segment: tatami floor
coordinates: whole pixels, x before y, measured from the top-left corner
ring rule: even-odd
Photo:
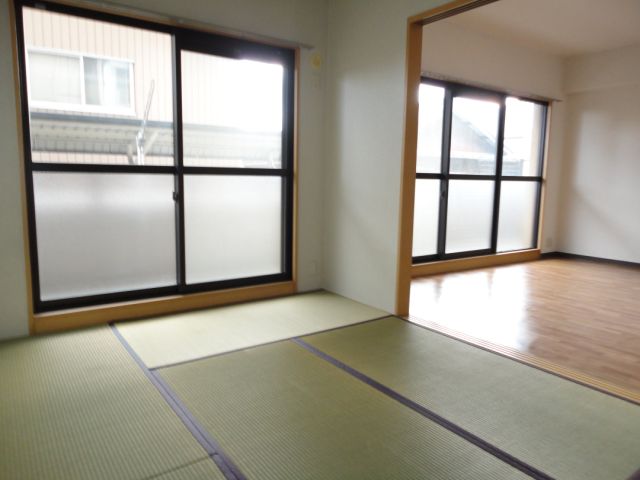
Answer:
[[[640,270],[636,267],[577,259],[551,258],[533,262],[418,278],[412,282],[410,312],[412,320],[435,328],[444,327],[455,335],[459,333],[497,346],[499,350],[527,355],[586,375],[637,394],[640,399]]]
[[[640,468],[640,405],[496,354],[366,306],[324,291],[284,298],[15,341],[0,343],[0,479],[427,479],[627,479]]]

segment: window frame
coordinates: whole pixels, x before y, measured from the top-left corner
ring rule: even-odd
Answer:
[[[92,9],[38,0],[14,0],[18,56],[18,63],[24,156],[29,255],[34,313],[39,313],[129,301],[263,285],[294,280],[294,246],[295,138],[296,130],[295,119],[298,66],[297,61],[297,48],[267,44],[252,40],[150,21]],[[168,34],[172,36],[173,116],[174,162],[172,166],[54,163],[32,162],[29,111],[27,51],[24,38],[23,7],[34,8]],[[34,172],[79,172],[95,174],[118,173],[173,174],[175,182],[174,196],[176,225],[176,284],[170,286],[42,301],[40,291],[33,177]],[[268,59],[278,61],[284,67],[283,96],[282,168],[203,167],[185,166],[183,161],[181,73],[180,51],[198,49],[203,53],[235,58]],[[193,284],[187,284],[185,271],[184,178],[186,174],[259,176],[276,176],[282,178],[282,195],[281,272],[274,274]]]
[[[26,58],[26,66],[27,84],[31,78],[30,65],[30,57],[32,53],[42,53],[50,55],[55,55],[79,59],[79,69],[80,103],[73,103],[52,101],[32,100],[30,91],[27,92],[30,105],[37,109],[50,110],[59,110],[72,112],[106,114],[128,116],[135,117],[135,62],[131,59],[105,56],[45,47],[27,47],[25,52]],[[121,108],[90,104],[86,103],[86,92],[84,64],[86,58],[113,61],[128,64],[129,90],[129,106]]]
[[[435,254],[412,256],[412,265],[431,262],[471,257],[492,255],[536,248],[538,244],[542,195],[545,152],[549,111],[549,102],[533,98],[510,94],[496,90],[467,85],[457,82],[436,79],[422,75],[420,85],[424,84],[444,88],[443,118],[440,173],[421,173],[416,171],[415,180],[438,180],[440,184],[440,195],[437,231],[437,245]],[[452,121],[452,106],[454,97],[460,97],[495,101],[499,103],[498,131],[496,149],[496,167],[494,175],[450,173],[450,156]],[[449,184],[451,180],[475,181],[482,180],[490,180],[494,182],[494,193],[492,213],[490,247],[485,249],[446,253],[447,216],[448,210]],[[502,170],[507,97],[538,104],[544,108],[540,123],[540,138],[538,150],[538,168],[537,175],[503,175]],[[530,247],[522,249],[498,252],[497,248],[499,229],[499,221],[501,186],[504,181],[536,182],[537,186],[534,220],[535,222]]]

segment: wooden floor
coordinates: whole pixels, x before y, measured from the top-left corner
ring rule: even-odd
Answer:
[[[456,332],[517,351],[587,375],[622,388],[640,393],[640,269],[583,260],[553,258],[527,263],[432,276],[414,279],[411,288],[410,314],[413,320],[427,324],[431,322]]]

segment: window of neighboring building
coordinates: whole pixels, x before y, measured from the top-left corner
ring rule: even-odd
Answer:
[[[413,263],[534,248],[537,243],[538,221],[542,179],[542,166],[547,108],[546,103],[454,83],[423,79],[419,94],[419,123],[414,221]]]
[[[291,280],[293,236],[293,158],[295,50],[137,20],[49,2],[21,0],[17,9],[26,157],[30,247],[35,311],[43,311],[132,299],[213,290]]]
[[[31,102],[34,107],[54,109],[91,110],[106,112],[133,114],[133,66],[131,61],[96,57],[74,53],[32,49],[28,49],[28,88]]]

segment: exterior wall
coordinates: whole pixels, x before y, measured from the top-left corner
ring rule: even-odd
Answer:
[[[169,35],[136,28],[115,25],[103,22],[34,9],[25,8],[24,16],[25,44],[27,48],[33,47],[79,53],[133,61],[134,96],[135,116],[141,118],[144,111],[152,80],[156,84],[149,114],[149,120],[173,121],[173,100],[172,77],[171,39]]]

